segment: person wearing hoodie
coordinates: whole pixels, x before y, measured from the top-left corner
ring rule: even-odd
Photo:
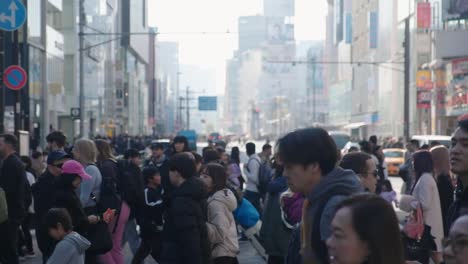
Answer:
[[[63,151],[52,151],[47,158],[47,169],[38,179],[32,188],[34,203],[35,220],[37,224],[36,227],[36,236],[38,247],[42,254],[43,263],[45,264],[47,260],[51,255],[55,246],[55,242],[49,237],[47,227],[43,223],[44,218],[47,213],[53,206],[55,196],[50,194],[55,194],[57,189],[56,184],[57,181],[62,172],[62,168],[64,163],[71,158],[68,154]]]
[[[48,259],[47,264],[85,264],[85,251],[90,247],[91,243],[85,238],[78,233],[73,231],[72,221],[70,215],[66,209],[62,208],[51,208],[45,217],[50,236],[55,240],[59,241],[51,257]]]
[[[362,186],[354,172],[337,167],[338,157],[337,146],[326,130],[319,128],[308,128],[289,133],[280,139],[278,143],[278,155],[284,166],[284,175],[292,192],[301,193],[307,197],[304,202],[301,225],[301,236],[295,236],[289,247],[287,259],[292,259],[306,263],[329,263],[328,251],[325,242],[331,236],[331,224],[337,205],[351,195],[363,191]],[[297,241],[300,237],[304,239]]]
[[[208,199],[208,219],[207,224],[209,240],[211,244],[211,254],[214,264],[237,264],[238,261],[236,257],[239,250],[236,225],[232,212],[237,208],[237,200],[233,192],[227,188],[227,173],[225,167],[216,163],[210,163],[202,170],[201,179],[205,184],[210,195]]]
[[[163,230],[163,241],[160,264],[183,264],[187,263],[196,264],[207,264],[211,263],[210,250],[207,227],[207,191],[202,181],[194,176],[196,172],[195,162],[193,156],[189,153],[178,153],[172,157],[169,163],[169,170],[171,183],[175,186],[170,202],[165,213],[165,220]]]
[[[262,244],[268,256],[268,264],[283,264],[287,253],[288,244],[291,234],[291,230],[283,222],[281,214],[280,199],[281,194],[286,191],[288,187],[286,179],[283,175],[283,167],[278,162],[276,158],[273,164],[274,168],[273,178],[267,187],[267,194],[263,216],[263,221],[260,233]]]

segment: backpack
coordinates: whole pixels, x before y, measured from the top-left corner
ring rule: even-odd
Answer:
[[[261,195],[265,195],[267,193],[267,189],[269,182],[270,184],[272,173],[272,169],[266,161],[259,161],[254,158],[252,158],[248,161],[248,165],[252,159],[259,163],[260,167],[259,166],[258,178],[258,182],[257,187],[258,191]]]
[[[6,194],[3,188],[0,187],[0,225],[8,220],[8,207],[6,198]]]

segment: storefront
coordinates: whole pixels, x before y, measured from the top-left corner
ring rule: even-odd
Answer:
[[[456,126],[456,120],[458,116],[468,113],[468,57],[454,60],[447,64],[447,80],[448,84],[446,100],[447,103],[446,108],[446,115],[448,123],[448,132],[453,132]]]

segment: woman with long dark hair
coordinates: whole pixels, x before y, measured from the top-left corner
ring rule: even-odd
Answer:
[[[98,139],[95,142],[97,150],[97,164],[102,175],[102,183],[104,188],[100,189],[106,193],[101,193],[101,203],[105,203],[106,207],[116,210],[116,215],[112,221],[107,225],[112,236],[113,246],[111,250],[100,257],[101,262],[112,264],[123,264],[125,260],[123,250],[121,245],[126,223],[127,223],[130,213],[130,208],[127,202],[121,200],[121,187],[119,183],[119,168],[116,159],[113,154],[111,145],[105,140]]]
[[[329,253],[330,263],[335,264],[404,264],[403,247],[400,235],[400,231],[397,217],[392,206],[383,199],[373,194],[360,194],[352,197],[344,201],[338,206],[331,225],[332,231],[332,235],[326,242]]]
[[[239,250],[236,225],[232,212],[237,208],[237,200],[233,192],[227,188],[227,175],[225,167],[217,163],[210,163],[202,170],[201,179],[207,188],[209,194],[208,203],[208,217],[207,221],[208,235],[212,248],[211,254],[215,264],[235,264],[239,262],[236,257]]]
[[[444,227],[444,235],[448,237],[448,232],[450,227],[446,221],[447,215],[450,207],[453,202],[454,196],[454,186],[452,182],[452,178],[450,172],[449,151],[444,145],[434,147],[430,150],[434,166],[434,174],[437,184],[437,186],[440,196],[441,207]]]
[[[433,176],[434,167],[431,153],[428,151],[418,151],[413,156],[413,163],[415,174],[415,184],[412,189],[412,194],[420,203],[423,210],[423,215],[425,224],[431,227],[431,233],[435,238],[435,242],[438,250],[432,254],[432,258],[436,264],[442,260],[442,240],[444,236],[441,206],[439,193],[436,182]]]

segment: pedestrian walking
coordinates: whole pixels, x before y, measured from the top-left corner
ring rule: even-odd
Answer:
[[[141,241],[137,231],[137,222],[140,222],[143,216],[144,200],[144,185],[140,167],[142,162],[140,156],[139,151],[135,149],[128,149],[124,155],[125,161],[120,162],[120,168],[122,171],[120,182],[122,187],[122,200],[128,204],[130,208],[130,215],[124,231],[124,238],[122,241],[122,246],[128,242],[133,255],[135,255],[140,245]]]
[[[190,150],[188,142],[188,139],[184,136],[176,136],[173,140],[172,146],[171,147],[169,156],[171,157],[176,154],[184,152],[189,152]]]
[[[449,151],[443,144],[438,146],[434,147],[430,150],[432,157],[434,168],[434,174],[437,184],[437,188],[439,192],[441,205],[442,215],[444,227],[444,235],[447,236],[449,228],[447,221],[448,213],[450,207],[453,202],[454,198],[454,189],[452,178],[450,174],[450,168]]]
[[[450,160],[451,170],[458,178],[457,187],[455,193],[455,200],[449,210],[447,220],[447,226],[451,226],[459,217],[468,214],[468,144],[466,144],[468,140],[468,114],[467,114],[459,118],[458,126],[452,138],[452,145],[450,151]]]
[[[102,181],[100,191],[100,200],[98,203],[98,209],[102,214],[105,210],[110,209],[115,210],[115,218],[108,224],[108,229],[112,237],[112,249],[105,254],[99,257],[100,261],[107,264],[123,264],[125,259],[124,253],[121,245],[122,243],[123,235],[130,213],[130,208],[126,201],[122,200],[122,196],[121,191],[123,187],[120,182],[120,174],[121,172],[116,159],[113,155],[111,146],[106,140],[96,140],[95,142],[97,150],[97,164],[102,176]]]
[[[352,170],[358,176],[361,183],[365,191],[372,193],[376,193],[378,172],[377,173],[377,168],[375,163],[370,155],[362,152],[353,152],[345,155],[342,159],[340,163],[340,167],[347,170]]]
[[[132,261],[132,264],[138,264],[143,263],[147,256],[151,254],[151,255],[155,261],[159,262],[160,258],[162,243],[163,217],[164,204],[163,199],[163,190],[161,184],[161,176],[159,170],[155,167],[147,167],[142,172],[146,187],[144,191],[145,201],[145,205],[143,217],[140,226],[140,235],[142,239],[140,246],[135,255]]]
[[[284,175],[288,181],[288,185],[293,192],[301,193],[307,197],[304,203],[301,227],[302,237],[301,242],[291,242],[296,247],[289,247],[288,255],[301,256],[305,263],[329,263],[328,251],[324,241],[331,236],[331,220],[338,204],[352,194],[364,191],[355,173],[349,170],[344,170],[337,167],[338,157],[336,144],[326,131],[320,128],[310,128],[295,131],[284,136],[278,142],[278,149],[279,157],[285,168]],[[288,256],[288,260],[297,258]]]
[[[283,168],[275,158],[275,160],[273,164],[274,172],[272,179],[267,188],[267,194],[263,216],[262,229],[261,227],[260,234],[262,244],[268,257],[268,264],[282,264],[285,262],[285,258],[291,233],[291,230],[283,222],[281,213],[280,198],[281,194],[286,191],[288,187],[286,178],[283,175]]]
[[[47,149],[49,152],[56,151],[65,151],[65,147],[67,138],[66,137],[62,131],[54,131],[49,134],[48,134],[46,138],[47,144]]]
[[[48,229],[48,232],[54,240],[59,241],[51,256],[47,262],[47,264],[85,264],[85,251],[90,247],[91,243],[84,237],[80,234],[74,231],[71,217],[67,210],[63,208],[52,208],[45,217],[45,222]]]
[[[361,194],[348,199],[342,202],[338,207],[331,225],[333,231],[331,236],[327,241],[330,263],[349,264],[404,264],[403,249],[399,232],[398,219],[392,207],[386,201],[375,195],[371,194]]]
[[[233,212],[237,207],[237,200],[233,192],[227,188],[227,175],[225,167],[219,164],[214,163],[210,163],[202,170],[201,179],[206,186],[209,196],[207,201],[208,205],[207,228],[210,245],[211,243],[211,255],[214,264],[238,264],[237,255],[239,251],[236,223],[233,216]]]
[[[412,194],[420,203],[423,209],[424,223],[431,227],[431,233],[435,238],[435,242],[437,247],[437,251],[433,253],[432,259],[436,263],[440,263],[442,260],[442,241],[444,236],[440,198],[436,183],[433,176],[433,166],[431,153],[427,151],[418,151],[413,155],[415,175],[415,184],[413,187]]]
[[[243,185],[244,181],[240,167],[240,151],[238,147],[233,147],[231,150],[231,155],[230,157],[231,159],[228,166],[228,182],[231,186],[237,190],[243,190]]]
[[[172,197],[171,203],[168,207],[165,218],[163,233],[163,243],[160,263],[165,264],[183,264],[187,263],[200,264],[207,264],[211,262],[211,249],[208,237],[208,233],[206,224],[207,220],[207,195],[206,188],[201,180],[194,177],[195,171],[195,163],[193,157],[188,153],[180,153],[175,155],[171,158],[169,168],[171,181],[175,188]]]
[[[72,157],[63,151],[54,151],[49,153],[47,159],[47,170],[40,176],[39,176],[37,181],[32,188],[34,203],[34,207],[36,223],[36,237],[38,246],[42,254],[43,263],[45,264],[55,248],[55,242],[50,237],[48,233],[48,229],[44,222],[45,214],[53,207],[55,200],[54,194],[57,192],[57,188],[56,184],[58,177],[61,176],[63,164]]]
[[[404,181],[404,185],[402,188],[401,193],[403,194],[407,194],[407,195],[411,194],[412,186],[414,185],[415,181],[414,169],[413,164],[413,154],[417,151],[419,150],[419,141],[415,140],[411,140],[406,146],[407,151],[405,155],[405,162],[399,169],[399,175],[402,179]]]
[[[46,169],[46,164],[45,162],[43,153],[39,151],[33,151],[32,156],[31,154],[32,160],[32,168],[34,172],[34,175],[39,176],[43,174]]]
[[[169,175],[169,165],[168,167],[169,160],[167,156],[164,152],[164,147],[161,143],[157,143],[151,145],[152,156],[145,162],[145,167],[153,166],[157,168],[160,173],[161,177],[161,185],[164,190],[164,194],[165,200],[169,199],[171,192],[172,194],[173,187],[170,182]]]
[[[25,187],[27,183],[25,168],[16,152],[18,145],[18,140],[15,135],[7,134],[2,134],[0,137],[0,158],[2,161],[2,165],[0,169],[0,188],[3,189],[5,195],[8,211],[8,219],[4,223],[0,223],[0,262],[11,264],[16,264],[19,262],[17,249],[18,237],[18,229],[22,221],[26,214],[25,202]]]
[[[259,154],[258,155],[262,162],[268,164],[271,168],[272,164],[271,162],[272,152],[272,147],[271,145],[267,143],[262,146],[262,152]]]
[[[21,160],[25,168],[27,178],[27,182],[25,188],[25,202],[26,214],[20,226],[19,235],[18,251],[19,255],[29,258],[35,257],[32,238],[30,230],[31,228],[31,224],[34,214],[34,207],[32,193],[32,187],[36,180],[32,166],[32,160],[27,156],[21,156]]]
[[[246,151],[249,158],[247,163],[244,166],[244,173],[247,177],[247,181],[244,196],[255,208],[261,214],[262,210],[261,201],[261,195],[258,189],[259,180],[259,176],[261,161],[259,157],[256,153],[256,147],[254,143],[250,142],[246,144]]]

